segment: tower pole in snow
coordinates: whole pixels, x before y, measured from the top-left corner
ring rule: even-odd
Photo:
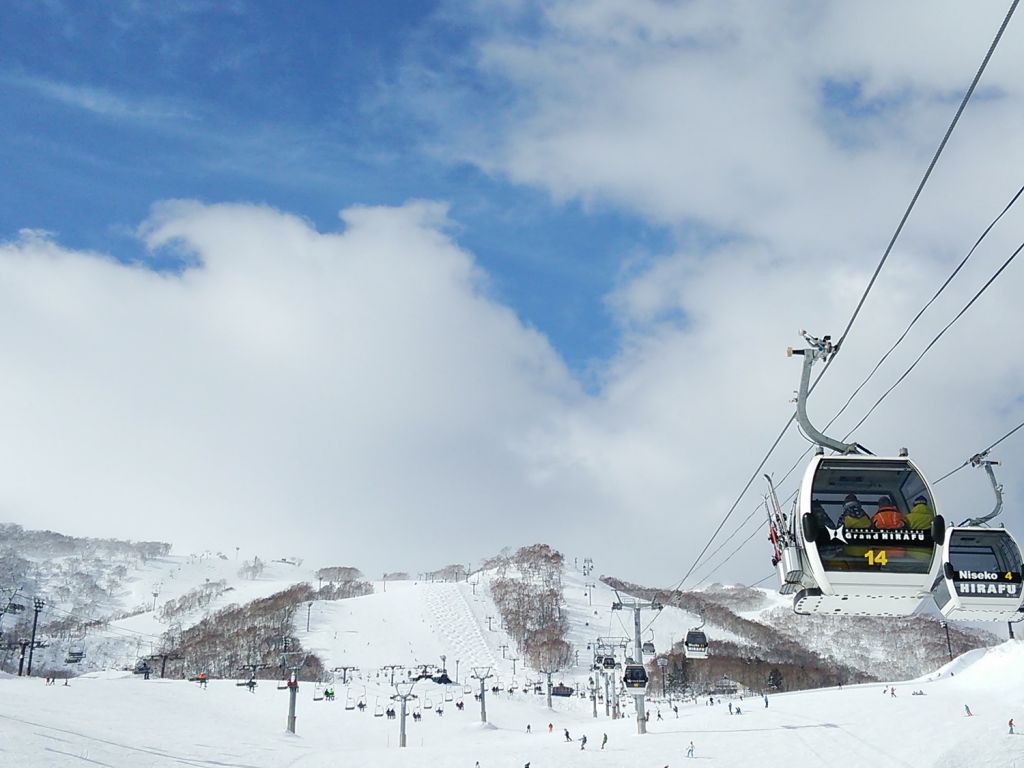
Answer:
[[[611,702],[609,690],[609,674],[604,673],[605,702],[606,717],[611,717]]]
[[[481,722],[487,723],[485,699],[486,695],[485,686],[485,681],[491,677],[491,666],[485,667],[472,667],[473,672],[472,677],[480,681],[480,694],[479,694],[481,709]]]
[[[36,636],[38,617],[45,604],[41,598],[35,598],[33,607],[34,609],[34,615],[27,667],[27,676],[31,676],[32,668],[33,653],[36,646]]]
[[[406,724],[407,704],[408,700],[418,698],[412,692],[415,680],[400,682],[395,685],[396,694],[392,696],[392,700],[398,700],[401,702],[400,715],[400,736],[399,747],[403,748],[407,746],[406,731]]]

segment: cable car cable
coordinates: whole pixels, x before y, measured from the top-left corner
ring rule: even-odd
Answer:
[[[760,533],[762,528],[767,524],[767,520],[763,520],[752,532],[747,538],[742,541],[738,547],[734,550],[720,563],[711,571],[706,574],[695,586],[696,588],[708,580],[713,575],[732,559],[747,543],[753,539],[756,534]]]
[[[849,333],[862,307],[918,199],[947,142],[960,118],[993,54],[1020,0],[1013,0],[1010,7],[939,145],[903,216],[882,256],[849,321],[835,346],[835,350],[829,358],[807,392],[811,392],[828,369]],[[691,574],[728,520],[746,493],[796,417],[795,412],[789,419],[723,519],[689,570],[671,591],[676,592]]]
[[[998,440],[987,448],[977,454],[983,456],[990,452],[993,448],[997,446],[1005,440],[1024,427],[1024,421],[1008,432]],[[959,466],[944,475],[931,484],[936,485],[949,477],[970,464],[971,460],[969,457]]]
[[[903,381],[946,332],[961,318],[1009,265],[1024,248],[1023,242],[999,268],[963,308],[957,314],[931,341],[909,367],[878,399],[856,425],[847,432],[844,440],[865,422],[886,397]]]
[[[906,337],[917,322],[948,286],[965,265],[989,233],[1024,193],[1024,186],[1021,187],[996,217],[989,224],[968,252],[934,294],[913,318],[893,344],[877,362],[874,367],[856,388],[841,408],[826,425],[825,429],[832,425],[849,406],[863,388]]]
[[[900,221],[846,327],[835,345],[835,352],[826,365],[822,372],[826,370],[830,361],[841,347],[859,314],[882,268],[890,254],[924,187],[972,95],[996,48],[1020,0],[1013,1],[987,52],[944,135],[901,220]]]

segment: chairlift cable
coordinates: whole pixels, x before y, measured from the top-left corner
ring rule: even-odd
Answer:
[[[124,633],[128,633],[132,636],[139,636],[159,640],[163,640],[162,636],[152,634],[138,631],[123,627],[113,626],[109,620],[100,619],[86,618],[47,603],[42,612],[54,614],[59,613],[72,618],[76,619],[81,622],[100,622],[106,625],[104,628],[94,630],[97,635],[105,632]]]

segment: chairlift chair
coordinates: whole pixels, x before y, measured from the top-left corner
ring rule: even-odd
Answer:
[[[425,694],[423,700],[423,706],[428,710],[432,708],[432,701],[429,694]]]
[[[452,692],[448,691],[445,691],[444,696],[444,701],[447,702],[452,702],[454,699]]]
[[[380,698],[378,696],[375,702],[374,717],[384,717],[384,711],[383,707],[380,702]]]
[[[353,699],[351,690],[347,690],[346,695],[346,699],[344,708],[348,711],[354,710],[357,707]]]
[[[313,701],[320,701],[324,700],[323,684],[317,682],[314,687],[313,696]]]

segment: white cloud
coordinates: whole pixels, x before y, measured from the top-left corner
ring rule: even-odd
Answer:
[[[668,3],[591,1],[508,5],[503,16],[479,18],[476,44],[438,99],[452,157],[471,160],[490,172],[549,191],[553,199],[619,207],[676,230],[685,245],[624,280],[608,301],[625,333],[622,351],[605,371],[603,392],[562,424],[565,441],[547,440],[551,460],[591,469],[619,528],[668,533],[636,546],[660,562],[645,569],[685,571],[791,412],[787,398],[798,382],[798,366],[780,355],[802,326],[816,333],[840,333],[1006,11],[1000,6],[856,4]],[[1024,116],[1017,74],[1023,63],[1020,23],[1011,25],[848,342],[811,406],[820,423],[834,412],[1021,183],[1018,171],[1024,156],[1017,129]],[[1020,327],[1021,265],[1014,265],[855,436],[880,452],[907,444],[935,477],[1022,419],[1021,356],[1007,351],[1006,329]],[[1019,242],[1023,214],[1015,211],[836,427],[850,427]],[[985,480],[963,472],[948,482],[949,517],[962,520],[968,506],[990,504]],[[468,92],[499,92],[490,109],[458,109],[466,67],[485,81]],[[756,578],[769,569],[763,543],[722,575]],[[1009,460],[1007,486],[1024,478],[1021,441],[1001,447]],[[785,473],[804,445],[794,436],[768,467]],[[826,97],[831,82],[847,87],[847,98],[831,105]],[[1008,524],[1021,526],[1021,507],[1008,504]],[[457,123],[461,113],[483,121],[484,129]],[[713,236],[691,245],[693,226]]]
[[[340,234],[320,234],[300,219],[264,207],[176,202],[159,205],[141,230],[150,248],[176,247],[193,253],[198,264],[176,276],[64,249],[36,233],[0,250],[0,333],[11,364],[0,385],[7,408],[3,492],[6,510],[21,521],[85,534],[169,538],[195,546],[259,545],[264,555],[300,551],[363,565],[430,567],[443,557],[467,561],[525,534],[522,527],[550,512],[526,478],[527,464],[517,448],[523,436],[580,395],[546,340],[489,299],[473,261],[444,235],[445,212],[438,204],[414,203],[398,209],[349,209]]]
[[[448,155],[563,198],[619,208],[678,231],[680,248],[627,275],[607,300],[624,336],[594,396],[583,395],[543,336],[489,297],[484,276],[448,233],[444,209],[432,203],[346,210],[342,233],[317,233],[305,221],[267,208],[178,202],[159,205],[140,231],[150,248],[182,248],[195,265],[175,276],[64,249],[43,235],[28,236],[0,250],[0,346],[5,352],[1,495],[10,518],[84,534],[147,536],[227,548],[236,542],[372,567],[411,568],[479,557],[502,546],[542,540],[598,562],[599,571],[667,585],[686,570],[789,415],[800,366],[782,355],[800,328],[837,334],[846,322],[1003,13],[992,6],[965,18],[962,4],[915,14],[890,6],[624,3],[549,2],[537,25],[505,26],[524,6],[507,2],[475,28],[474,58],[456,63],[502,96],[494,103],[472,100],[447,73],[435,73],[413,102],[419,110],[443,103]],[[842,353],[814,396],[810,412],[820,424],[831,415],[1021,182],[1020,28],[1012,26],[984,82],[989,94],[971,105]],[[1024,263],[1015,264],[854,437],[880,453],[907,445],[934,478],[1021,421],[1023,364],[1013,332],[1023,324]],[[844,432],[1018,243],[1024,213],[1014,212],[837,427]],[[991,506],[984,479],[965,470],[942,487],[948,518],[959,519]],[[1024,443],[1004,445],[1007,522],[1020,528]],[[718,578],[757,579],[769,572],[767,545],[759,537]],[[859,82],[864,101],[830,110],[822,97],[825,81]],[[784,473],[805,445],[794,433],[767,469]],[[739,507],[736,523],[758,502],[755,492]]]
[[[155,123],[170,120],[196,120],[195,116],[186,109],[166,101],[151,99],[129,99],[105,89],[82,84],[76,84],[51,80],[45,78],[6,74],[3,80],[14,85],[31,90],[47,98],[77,109],[107,118]]]

